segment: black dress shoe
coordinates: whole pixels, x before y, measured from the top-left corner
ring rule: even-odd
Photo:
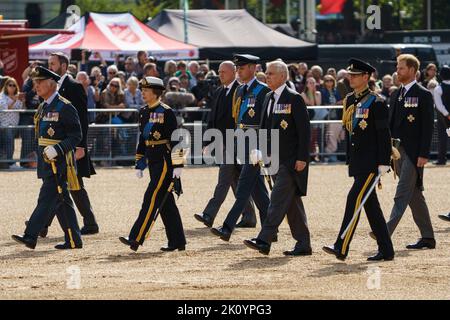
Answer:
[[[62,250],[76,249],[80,249],[82,248],[82,244],[75,244],[73,248],[70,243],[64,242],[66,243],[58,244],[55,247],[55,249]]]
[[[408,245],[405,247],[408,249],[422,249],[426,248],[431,249],[435,249],[436,243],[435,239],[431,238],[420,238],[417,243]]]
[[[160,248],[161,251],[167,252],[171,252],[176,250],[181,251],[185,251],[185,245],[181,245],[183,246],[175,247],[171,247],[169,246]]]
[[[252,239],[250,240],[244,240],[244,244],[251,249],[259,251],[260,253],[265,255],[269,255],[270,251],[270,245],[258,239]]]
[[[139,247],[139,243],[137,241],[133,240],[129,240],[128,237],[119,237],[119,240],[124,244],[130,247],[130,249],[136,252],[137,251]]]
[[[39,236],[42,238],[46,238],[48,234],[48,226],[46,226],[39,232]],[[27,219],[25,222],[25,226],[28,226],[29,222]]]
[[[385,255],[379,252],[376,255],[368,257],[367,260],[368,261],[392,261],[394,259],[394,255]]]
[[[438,160],[439,161],[434,161],[433,164],[436,165],[446,165],[446,161],[442,161]]]
[[[236,226],[236,228],[255,228],[256,226],[256,222],[249,222],[241,220]]]
[[[194,214],[194,218],[197,220],[201,222],[209,228],[211,228],[213,224],[213,220],[208,216],[204,214]]]
[[[312,255],[312,250],[311,248],[307,249],[302,249],[294,248],[293,250],[289,251],[284,251],[283,254],[287,256],[308,256]]]
[[[216,228],[212,228],[210,229],[213,234],[220,237],[221,240],[228,242],[231,236],[231,233],[226,227],[222,226],[223,227]]]
[[[28,248],[33,249],[35,249],[36,245],[36,240],[35,240],[30,237],[25,235],[23,236],[16,235],[12,235],[12,239],[17,242],[23,244]]]
[[[91,235],[99,233],[99,229],[98,225],[86,225],[82,227],[80,231],[81,233],[81,235]]]
[[[445,215],[439,215],[438,217],[443,220],[446,221],[450,221],[450,213],[449,213]]]
[[[346,257],[337,250],[333,247],[335,246],[325,246],[322,248],[326,253],[334,255],[338,260],[345,261]]]

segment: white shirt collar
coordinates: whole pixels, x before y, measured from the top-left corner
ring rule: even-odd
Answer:
[[[267,112],[268,116],[270,112],[273,112],[274,108],[275,105],[277,104],[280,97],[282,93],[285,89],[287,85],[284,82],[284,84],[277,88],[274,92],[274,101],[273,105],[269,105],[270,108],[268,108]]]
[[[442,81],[442,83],[446,84],[450,84],[450,80],[446,80]]]
[[[63,75],[58,82],[58,89],[61,87],[65,79],[68,75],[67,73]]]
[[[417,83],[416,79],[415,81],[414,79],[413,81],[405,85],[402,86],[405,88],[405,95],[413,85]]]
[[[43,101],[48,104],[48,105],[52,103],[52,102],[58,94],[58,92],[56,91],[47,99]]]
[[[282,93],[286,87],[287,86],[285,82],[283,85],[278,88],[274,91],[274,97],[276,102],[277,102]]]
[[[248,86],[249,89],[250,87],[256,79],[256,77],[253,77],[251,80],[246,83],[243,83]]]
[[[236,81],[237,80],[233,80],[229,85],[223,87],[227,89],[226,94],[227,97],[228,95],[231,90],[231,89]]]

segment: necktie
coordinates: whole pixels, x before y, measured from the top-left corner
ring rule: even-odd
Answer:
[[[398,99],[399,99],[400,102],[404,97],[406,93],[406,89],[403,85],[400,90],[400,94]]]
[[[246,83],[243,88],[243,97],[245,97],[247,93],[248,87]]]
[[[275,102],[275,98],[274,96],[275,92],[272,92],[270,95],[269,102],[268,113],[269,117],[273,112]]]

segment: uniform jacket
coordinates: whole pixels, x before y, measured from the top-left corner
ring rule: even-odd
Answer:
[[[349,166],[349,176],[364,175],[370,173],[374,173],[378,174],[378,165],[390,165],[391,147],[391,138],[388,123],[388,108],[382,96],[368,90],[357,97],[354,92],[347,95],[344,101],[345,110],[355,104],[355,110],[353,114],[352,131],[347,133],[347,162]]]
[[[172,132],[177,129],[177,124],[176,117],[172,109],[168,106],[158,101],[158,102],[151,106],[146,105],[140,109],[139,116],[139,131],[140,129],[139,141],[136,153],[136,169],[145,169],[148,164],[164,161],[167,161],[170,166],[180,166],[172,160],[171,151],[177,143],[176,141],[171,141]]]
[[[237,128],[247,125],[254,126],[259,126],[260,124],[264,100],[266,95],[270,90],[265,84],[255,79],[247,90],[246,94],[244,96],[244,85],[240,85],[236,90],[233,101],[233,116],[237,125]]]
[[[43,154],[44,148],[49,145],[53,145],[58,153],[56,161],[58,173],[63,175],[67,174],[67,167],[68,163],[72,163],[76,168],[73,152],[82,139],[82,134],[81,127],[77,111],[68,100],[62,97],[58,94],[49,105],[44,106],[44,103],[41,104],[36,114],[35,119],[36,130],[38,141],[38,164],[37,173],[39,178],[46,178],[53,175],[50,164],[44,161]],[[66,160],[66,155],[71,158]]]
[[[298,194],[306,197],[309,166],[310,124],[310,120],[305,103],[300,94],[290,88],[286,87],[281,94],[277,102],[273,108],[270,116],[267,115],[267,109],[270,102],[271,92],[266,95],[263,105],[263,109],[261,123],[261,129],[266,129],[270,130],[275,129],[279,129],[279,163],[288,167],[294,176],[298,189]],[[303,161],[307,163],[306,168],[300,172],[295,171],[295,161]],[[270,132],[268,132],[268,147],[270,147]]]

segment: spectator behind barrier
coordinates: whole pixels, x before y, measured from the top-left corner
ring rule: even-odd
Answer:
[[[19,113],[0,113],[0,128],[3,128],[0,134],[0,151],[2,159],[12,159],[14,152],[14,141],[17,130],[12,128],[4,128],[8,126],[17,126],[19,123]],[[8,77],[5,82],[2,90],[0,94],[0,110],[14,110],[23,109],[23,103],[25,100],[25,94],[19,92],[19,88],[15,79],[11,77]],[[17,168],[17,165],[13,161],[9,163],[9,169]]]

